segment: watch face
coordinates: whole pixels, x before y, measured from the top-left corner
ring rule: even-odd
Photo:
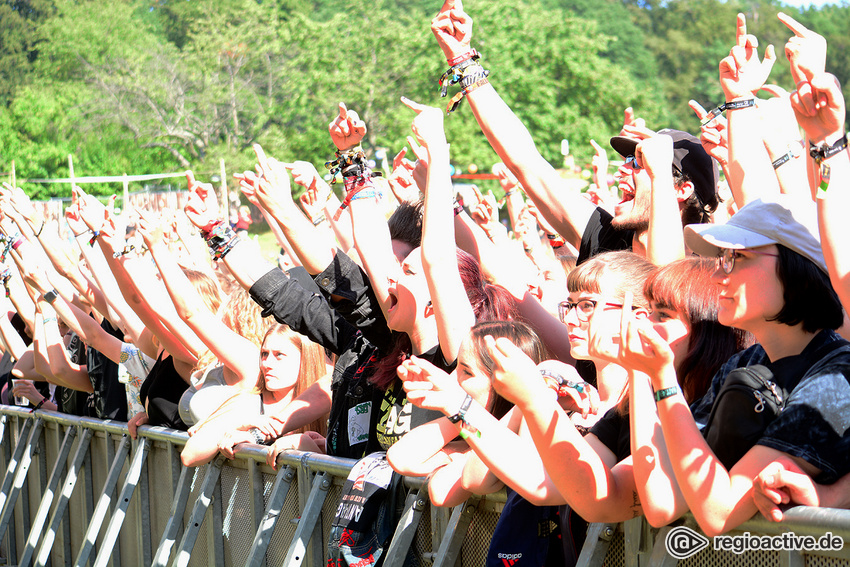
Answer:
[[[794,159],[802,155],[803,149],[803,144],[798,141],[789,145],[789,152]]]

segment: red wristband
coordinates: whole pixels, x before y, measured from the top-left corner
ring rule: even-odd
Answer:
[[[451,59],[447,59],[448,65],[452,67],[469,59],[476,57],[480,57],[480,54],[474,48],[469,51],[463,54],[457,56]]]

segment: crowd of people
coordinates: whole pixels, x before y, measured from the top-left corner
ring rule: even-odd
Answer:
[[[558,171],[539,154],[528,131],[498,93],[498,80],[472,45],[472,18],[449,0],[430,25],[449,67],[440,82],[460,90],[449,103],[449,112],[471,112],[502,163],[494,167],[504,191],[505,227],[492,194],[459,201],[452,184],[444,111],[402,98],[412,117],[411,161],[400,152],[387,179],[374,174],[361,143],[368,126],[342,103],[328,130],[337,152],[327,165],[343,187],[341,201],[310,162],[278,162],[256,145],[257,168],[235,175],[243,195],[269,223],[283,251],[275,266],[243,232],[223,217],[214,188],[187,173],[189,197],[183,212],[123,211],[121,215],[77,187],[64,219],[75,237],[65,242],[20,189],[4,183],[1,207],[6,316],[0,317],[5,376],[20,379],[4,386],[3,400],[24,395],[34,407],[127,422],[133,437],[144,424],[189,431],[182,458],[187,467],[206,463],[220,453],[230,458],[246,443],[268,445],[268,464],[276,467],[281,451],[295,449],[369,461],[357,473],[390,486],[383,469],[429,478],[430,501],[444,507],[505,487],[509,496],[489,549],[488,566],[510,557],[529,565],[574,564],[588,522],[618,522],[642,515],[654,526],[666,525],[690,511],[708,536],[724,533],[759,513],[779,522],[786,504],[850,507],[850,331],[844,307],[850,305],[847,207],[850,202],[850,158],[845,131],[845,104],[837,79],[825,71],[826,43],[819,35],[780,13],[792,35],[784,49],[797,87],[792,93],[766,83],[776,55],[769,46],[762,57],[740,14],[734,44],[718,70],[725,101],[709,112],[693,101],[701,137],[670,129],[652,130],[627,108],[623,129],[609,144],[622,162],[609,184],[607,151],[597,144],[592,191],[571,191]],[[377,556],[366,527],[341,517],[333,548],[343,558]],[[293,199],[293,180],[304,192]]]

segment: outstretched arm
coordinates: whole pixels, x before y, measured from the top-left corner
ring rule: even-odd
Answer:
[[[470,107],[483,132],[494,150],[517,178],[543,215],[564,238],[574,246],[578,247],[587,224],[596,207],[578,194],[568,190],[554,167],[546,161],[536,148],[529,132],[498,94],[492,85],[488,83],[475,89],[467,95]],[[442,10],[432,22],[431,28],[446,58],[450,60],[471,50],[472,20],[463,10],[460,0],[446,0]]]

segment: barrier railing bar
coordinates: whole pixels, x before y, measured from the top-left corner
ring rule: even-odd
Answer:
[[[6,472],[3,479],[2,486],[0,486],[0,511],[4,510],[20,462],[26,449],[26,444],[20,441],[28,436],[33,425],[32,420],[25,420],[20,426],[20,433],[12,455],[8,463]]]
[[[103,542],[93,567],[105,567],[111,558],[113,550],[116,546],[120,530],[123,524],[134,492],[137,486],[148,452],[148,441],[143,438],[139,442],[127,473],[124,484],[119,494],[117,504],[113,512],[103,538]],[[121,441],[129,443],[129,436],[125,434]],[[115,567],[119,567],[120,558],[116,558],[114,563]]]
[[[189,522],[184,532],[183,537],[175,553],[172,567],[185,567],[188,563],[192,551],[196,542],[204,517],[212,499],[215,487],[217,486],[221,470],[225,459],[222,455],[218,455],[212,462],[207,465],[200,493],[193,507]]]
[[[106,433],[103,437],[106,457],[104,461],[104,465],[107,471],[114,461],[115,455],[115,445],[112,437],[110,433]],[[116,563],[113,567],[121,567],[120,563],[119,546],[116,545],[112,552]],[[92,555],[89,557],[96,559],[100,554],[101,550],[96,538],[95,545],[92,550]],[[104,521],[109,521],[111,518],[111,511],[104,517]],[[129,448],[132,449],[132,444],[128,438]],[[122,470],[123,472],[124,462],[122,462]],[[122,435],[127,437],[127,432]],[[110,494],[115,496],[114,492]],[[92,563],[90,558],[89,563]]]
[[[37,441],[43,426],[43,420],[40,418],[36,418],[35,422],[27,439],[25,451],[17,468],[11,490],[6,500],[0,519],[0,540],[4,536],[8,527],[13,514],[16,501],[19,496],[30,466],[35,449],[38,445]],[[19,445],[23,438],[23,433],[19,438]]]
[[[66,469],[67,459],[71,452],[77,431],[76,427],[69,427],[66,432],[55,463],[34,519],[23,553],[19,562],[19,567],[28,567],[38,544],[44,524],[47,520],[57,489]]]
[[[129,436],[123,435],[112,463],[99,499],[89,523],[83,543],[75,561],[75,565],[81,566],[87,563],[93,551],[94,545],[108,510],[123,467],[130,448]]]
[[[182,526],[182,522],[189,497],[194,469],[185,466],[181,471],[168,521],[157,549],[152,562],[152,567],[163,567],[168,564],[168,560],[171,553],[171,549],[176,541],[178,536],[178,532]]]
[[[66,475],[62,491],[50,519],[47,530],[37,553],[35,565],[39,567],[45,567],[55,540],[56,531],[63,518],[72,494],[77,483],[80,468],[89,450],[93,431],[84,427],[78,439],[74,457]],[[67,536],[65,540],[66,548],[70,547]],[[66,532],[68,527],[66,522]]]
[[[255,535],[262,522],[266,506],[264,501],[265,485],[262,474],[257,463],[249,459],[248,464],[249,488],[251,496],[251,514]],[[260,556],[254,564],[262,567],[266,567],[266,561],[264,556]]]
[[[275,481],[269,496],[268,504],[260,522],[247,558],[245,562],[245,567],[252,567],[257,565],[261,558],[265,561],[265,555],[284,504],[296,474],[294,469],[288,465],[281,468],[276,476]]]
[[[138,515],[140,518],[140,525],[137,534],[136,546],[141,544],[142,556],[142,565],[150,565],[152,561],[152,539],[151,526],[150,503],[149,478],[148,466],[146,460],[146,465],[141,468],[138,486],[139,496],[137,500],[138,506]]]
[[[678,560],[670,555],[667,551],[665,543],[666,537],[668,533],[672,528],[671,526],[664,526],[658,530],[650,559],[650,565],[661,567],[677,567],[678,563]]]
[[[214,493],[214,497],[211,503],[214,512],[208,517],[207,530],[207,545],[208,551],[207,555],[209,567],[224,567],[224,539],[221,535],[224,533],[223,526],[223,502],[225,498],[234,495],[226,495],[222,494],[221,480],[219,475],[219,482],[217,485],[217,489]]]
[[[779,551],[780,567],[805,567],[805,557],[800,551],[790,550]]]
[[[295,531],[294,536],[282,565],[286,567],[299,567],[304,560],[307,550],[307,546],[315,528],[325,499],[328,493],[332,480],[325,471],[318,471],[313,479],[311,491]],[[303,478],[299,475],[299,484],[309,482],[309,478]]]
[[[646,562],[641,556],[651,553],[652,545],[652,534],[650,533],[651,527],[642,516],[639,516],[623,522],[624,535],[625,563],[626,567],[638,567]]]
[[[326,542],[323,534],[320,509],[320,514],[317,518],[311,535],[306,535],[304,542],[306,547],[303,560],[309,567],[322,567],[325,563],[325,548]],[[306,504],[309,500],[313,489],[310,480],[313,476],[308,454],[303,454],[301,460],[298,471],[299,481],[297,485],[299,496],[299,504],[304,506],[299,508],[303,517],[306,510]],[[328,490],[334,481],[333,475],[328,480]],[[325,491],[320,508],[324,508],[324,500],[328,497]]]
[[[433,567],[450,567],[456,564],[467,530],[473,518],[480,497],[474,496],[470,499],[454,508],[448,525],[434,561]]]
[[[428,490],[427,485],[414,492],[408,494],[403,512],[386,553],[384,564],[389,565],[402,565],[414,539],[420,520],[428,501]]]
[[[577,561],[577,567],[596,567],[602,565],[610,547],[611,541],[616,531],[617,527],[617,523],[590,523],[588,527],[586,538]]]

